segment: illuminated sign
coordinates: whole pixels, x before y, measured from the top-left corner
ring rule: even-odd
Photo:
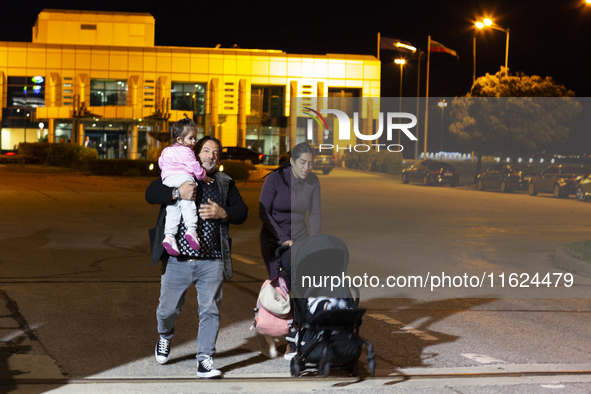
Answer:
[[[41,76],[35,76],[31,78],[32,82],[39,84],[44,82],[44,78]]]

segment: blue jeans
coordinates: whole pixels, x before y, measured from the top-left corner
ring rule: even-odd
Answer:
[[[219,307],[222,297],[223,267],[223,260],[206,260],[178,261],[176,257],[171,256],[168,261],[165,272],[161,277],[161,293],[157,310],[158,331],[161,337],[171,341],[173,336],[176,320],[185,301],[186,290],[194,283],[197,291],[199,322],[199,328],[197,340],[197,358],[201,361],[207,356],[213,356],[219,328]]]

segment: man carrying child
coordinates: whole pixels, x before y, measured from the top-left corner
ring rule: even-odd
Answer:
[[[187,182],[177,188],[164,185],[161,178],[156,180],[146,189],[146,199],[148,203],[161,205],[156,228],[151,232],[152,240],[152,266],[162,260],[161,291],[157,313],[159,339],[155,351],[156,360],[163,365],[168,361],[176,320],[184,303],[186,291],[191,284],[195,285],[198,294],[199,314],[199,328],[197,340],[197,378],[221,378],[221,372],[213,367],[213,359],[219,327],[219,306],[222,296],[222,281],[232,277],[232,269],[228,224],[241,224],[245,222],[248,209],[233,181],[229,176],[216,170],[222,146],[218,140],[208,135],[195,144],[197,159],[207,174],[207,178],[202,181]],[[195,201],[198,208],[198,217],[196,229],[200,248],[193,248],[185,236],[188,230],[182,218],[175,237],[179,255],[173,256],[166,252],[163,242],[165,238],[166,207],[174,204],[178,199]],[[196,129],[195,123],[185,118],[183,127]]]

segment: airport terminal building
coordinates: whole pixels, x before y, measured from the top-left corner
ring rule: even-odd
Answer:
[[[32,42],[0,42],[0,62],[1,150],[12,150],[21,142],[74,142],[82,145],[87,136],[104,158],[155,159],[162,146],[167,143],[169,124],[186,116],[198,124],[200,136],[209,134],[219,138],[224,146],[243,146],[265,154],[271,163],[291,146],[305,140],[306,115],[302,113],[302,107],[313,105],[321,108],[321,97],[380,97],[380,63],[374,56],[333,54],[319,55],[288,54],[280,50],[228,48],[166,47],[154,45],[155,21],[151,14],[54,10],[42,10],[32,30]]]

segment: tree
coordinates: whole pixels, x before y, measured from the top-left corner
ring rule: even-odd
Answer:
[[[553,144],[566,142],[575,119],[582,109],[581,104],[573,98],[575,93],[558,84],[551,77],[527,76],[523,74],[511,75],[508,68],[502,67],[500,71],[493,75],[488,74],[477,79],[466,96],[452,99],[450,115],[453,119],[449,131],[476,152],[478,160],[474,182],[480,172],[482,155],[496,154],[500,151],[512,157]]]

